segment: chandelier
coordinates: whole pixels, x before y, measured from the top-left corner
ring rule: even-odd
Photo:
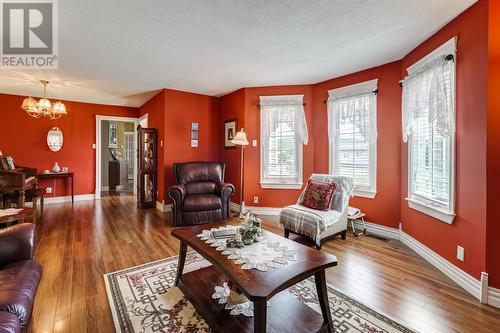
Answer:
[[[44,87],[43,98],[37,102],[34,98],[30,97],[24,99],[21,108],[27,112],[31,116],[35,118],[40,118],[42,115],[51,119],[56,119],[60,118],[63,114],[67,114],[65,105],[60,101],[53,104],[46,98],[46,87],[49,81],[44,80],[39,81],[42,83]]]

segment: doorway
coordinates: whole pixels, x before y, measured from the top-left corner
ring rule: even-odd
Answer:
[[[138,118],[103,116],[96,116],[96,180],[95,197],[99,198],[108,196],[135,195],[137,180],[136,174],[137,168],[135,154],[136,150]]]

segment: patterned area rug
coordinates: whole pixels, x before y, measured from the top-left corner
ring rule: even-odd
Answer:
[[[177,287],[173,287],[176,274],[177,256],[157,261],[111,273],[104,275],[109,300],[114,321],[117,332],[143,333],[158,332],[184,332],[188,333],[205,332],[211,332],[207,324]],[[390,332],[415,332],[343,294],[332,287],[328,286],[329,301],[336,332],[348,333],[355,332],[379,333]],[[315,287],[314,280],[310,278],[288,289],[291,294],[315,310],[321,313]],[[211,265],[195,252],[191,252],[187,255],[184,273],[191,271]]]

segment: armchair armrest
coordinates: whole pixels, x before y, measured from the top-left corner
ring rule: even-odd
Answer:
[[[0,266],[2,266],[16,261],[33,259],[34,235],[35,225],[31,223],[24,223],[17,225],[0,230]]]
[[[233,195],[235,191],[235,187],[232,184],[228,183],[217,183],[215,189],[216,194],[222,198],[225,199],[227,199]]]
[[[173,200],[175,204],[181,205],[183,202],[185,198],[186,194],[186,190],[185,185],[181,184],[177,184],[179,185],[174,185],[168,188],[168,196]]]
[[[234,186],[232,184],[228,183],[217,183],[215,189],[215,193],[221,198],[222,204],[222,218],[224,219],[229,217],[230,211],[230,199],[233,194],[234,194],[235,190]]]

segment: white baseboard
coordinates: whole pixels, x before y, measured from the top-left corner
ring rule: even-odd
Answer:
[[[56,197],[44,197],[44,204],[53,204],[71,202],[71,196],[60,196]],[[80,201],[94,200],[95,198],[95,194],[83,194],[79,195],[74,195],[74,200],[75,202]]]
[[[245,205],[245,210],[248,211],[252,212],[254,214],[258,215],[279,216],[282,209],[283,208],[275,207],[269,207],[253,206],[249,206]],[[239,212],[240,208],[240,205],[232,202],[230,202],[230,210],[232,211]]]
[[[172,204],[165,204],[161,202],[157,201],[156,202],[156,208],[162,212],[171,212],[172,210]]]
[[[500,289],[492,288],[494,287],[489,287],[488,294],[488,304],[497,308],[500,308]]]
[[[398,229],[380,225],[368,222],[365,222],[366,228],[367,233],[368,233],[382,237],[387,238],[393,239],[400,240],[400,230]],[[355,226],[358,230],[363,228],[363,226],[361,222],[356,221],[355,223],[354,221]],[[348,227],[350,227],[350,223],[348,223]]]
[[[414,251],[425,259],[435,267],[471,294],[476,298],[480,300],[480,281],[470,275],[457,267],[421,243],[401,230],[401,242],[408,246]]]

